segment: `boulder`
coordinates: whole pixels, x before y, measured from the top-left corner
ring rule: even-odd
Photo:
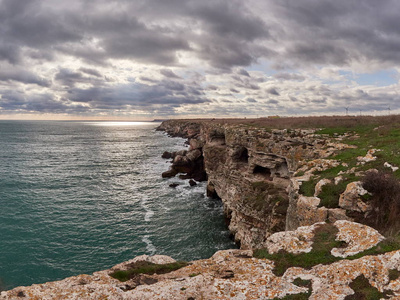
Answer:
[[[339,220],[345,220],[352,221],[352,219],[346,215],[346,210],[338,208],[332,208],[328,210],[328,221],[331,223],[333,223]]]
[[[190,186],[194,186],[198,184],[192,179],[190,181],[189,179],[189,184]]]
[[[170,159],[172,156],[170,152],[166,151],[162,154],[162,158],[166,159]]]
[[[177,174],[178,174],[178,171],[176,169],[172,168],[170,169],[169,170],[162,173],[162,177],[164,178],[168,178],[173,177]]]
[[[371,210],[371,206],[363,201],[360,196],[364,195],[369,193],[362,187],[362,183],[359,181],[355,181],[357,182],[352,182],[348,184],[345,191],[340,195],[339,202],[339,206],[344,209],[352,211],[362,212],[366,212]]]
[[[196,149],[194,150],[190,150],[192,151],[187,152],[186,157],[188,159],[191,161],[195,161],[196,160],[200,157],[201,157],[202,154],[200,150]]]

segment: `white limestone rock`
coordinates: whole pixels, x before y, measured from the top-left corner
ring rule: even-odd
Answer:
[[[322,179],[316,184],[315,188],[314,197],[318,197],[322,190],[322,187],[327,184],[330,184],[332,181],[328,179]]]
[[[331,254],[336,257],[340,257],[345,258],[359,253],[371,248],[375,246],[379,243],[384,240],[384,237],[376,230],[368,226],[357,223],[344,220],[339,220],[334,223],[334,226],[338,228],[339,232],[337,236],[336,240],[347,242],[347,246],[343,248],[334,248],[331,250]]]
[[[362,187],[362,183],[359,181],[355,181],[357,182],[352,182],[348,184],[345,191],[340,195],[339,202],[339,206],[344,209],[352,211],[365,212],[370,210],[371,209],[370,205],[364,202],[360,197],[361,196],[369,193]]]
[[[385,162],[384,165],[385,167],[389,168],[394,172],[398,170],[399,168],[400,167],[396,167],[392,165],[387,162]]]

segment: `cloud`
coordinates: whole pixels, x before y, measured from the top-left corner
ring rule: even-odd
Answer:
[[[341,106],[351,106],[374,110],[390,105],[394,110],[397,106],[399,85],[395,79],[380,85],[371,80],[363,84],[357,78],[364,73],[372,73],[371,78],[379,75],[379,71],[386,70],[398,77],[400,66],[400,20],[397,13],[400,9],[400,2],[392,0],[378,2],[374,0],[335,1],[305,0],[292,1],[258,0],[241,1],[237,0],[158,0],[136,1],[117,0],[113,1],[97,0],[88,1],[0,0],[0,90],[2,109],[45,112],[46,104],[51,112],[116,114],[134,109],[163,114],[257,114],[260,109],[274,108],[274,113],[338,112]]]
[[[249,77],[250,77],[250,74],[244,69],[240,69],[238,72],[238,74],[243,75]]]
[[[51,81],[40,76],[32,72],[18,68],[10,67],[5,68],[4,66],[0,70],[0,81],[9,82],[15,81],[18,82],[25,84],[34,84],[43,87],[50,87],[51,85]]]
[[[87,107],[80,105],[73,105],[62,102],[55,99],[52,94],[45,93],[31,94],[27,95],[24,91],[4,90],[0,98],[0,113],[11,113],[15,112],[22,113],[24,112],[29,113],[35,112],[40,113],[69,113],[73,114],[80,113],[88,111]]]
[[[181,77],[175,74],[172,70],[168,69],[161,69],[160,72],[162,75],[168,78],[182,79],[181,78]]]
[[[102,77],[102,76],[100,72],[94,69],[81,67],[79,70],[82,72],[87,73],[85,74],[91,75],[97,77]]]
[[[168,81],[162,81],[157,84],[149,86],[145,84],[135,83],[115,86],[93,87],[85,89],[81,88],[71,88],[66,96],[71,102],[88,103],[92,109],[127,109],[130,107],[138,107],[144,109],[151,110],[156,105],[168,105],[176,107],[191,104],[202,104],[210,101],[204,97],[202,90],[192,88],[187,88],[179,83]]]
[[[274,74],[274,77],[278,79],[285,80],[304,81],[306,78],[303,76],[298,74],[292,73],[288,73],[282,72],[284,73],[280,73]]]
[[[272,88],[267,89],[267,92],[270,94],[278,96],[281,95],[279,93],[275,88],[271,87]]]

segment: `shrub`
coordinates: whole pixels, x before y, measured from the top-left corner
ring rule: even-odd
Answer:
[[[372,193],[372,197],[368,200],[371,204],[373,208],[373,212],[375,219],[375,226],[384,230],[396,230],[400,229],[400,221],[398,217],[400,210],[400,182],[392,174],[379,171],[377,172],[368,172],[362,180],[364,189]]]
[[[171,272],[186,266],[189,263],[180,261],[172,263],[166,264],[156,264],[144,261],[140,261],[135,263],[130,266],[128,270],[118,270],[109,275],[110,276],[123,282],[124,282],[132,278],[138,274],[163,274]]]

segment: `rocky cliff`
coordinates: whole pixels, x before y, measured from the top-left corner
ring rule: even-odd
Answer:
[[[294,229],[301,226],[327,220],[349,219],[341,209],[330,210],[326,208],[318,208],[317,200],[307,199],[298,195],[299,184],[304,178],[295,178],[294,174],[300,169],[307,171],[308,176],[317,170],[322,171],[334,166],[337,162],[325,159],[337,151],[351,146],[344,144],[339,141],[315,133],[315,129],[273,129],[241,124],[229,124],[218,121],[199,121],[171,120],[162,123],[158,129],[164,131],[173,136],[181,136],[189,139],[190,149],[182,155],[175,156],[171,169],[163,175],[168,176],[173,176],[182,170],[181,165],[183,160],[188,165],[195,166],[191,159],[193,153],[203,161],[208,180],[208,194],[220,197],[223,201],[226,215],[230,221],[229,228],[242,249],[250,249],[262,247],[269,235],[275,232]],[[192,169],[189,173],[195,173]]]

